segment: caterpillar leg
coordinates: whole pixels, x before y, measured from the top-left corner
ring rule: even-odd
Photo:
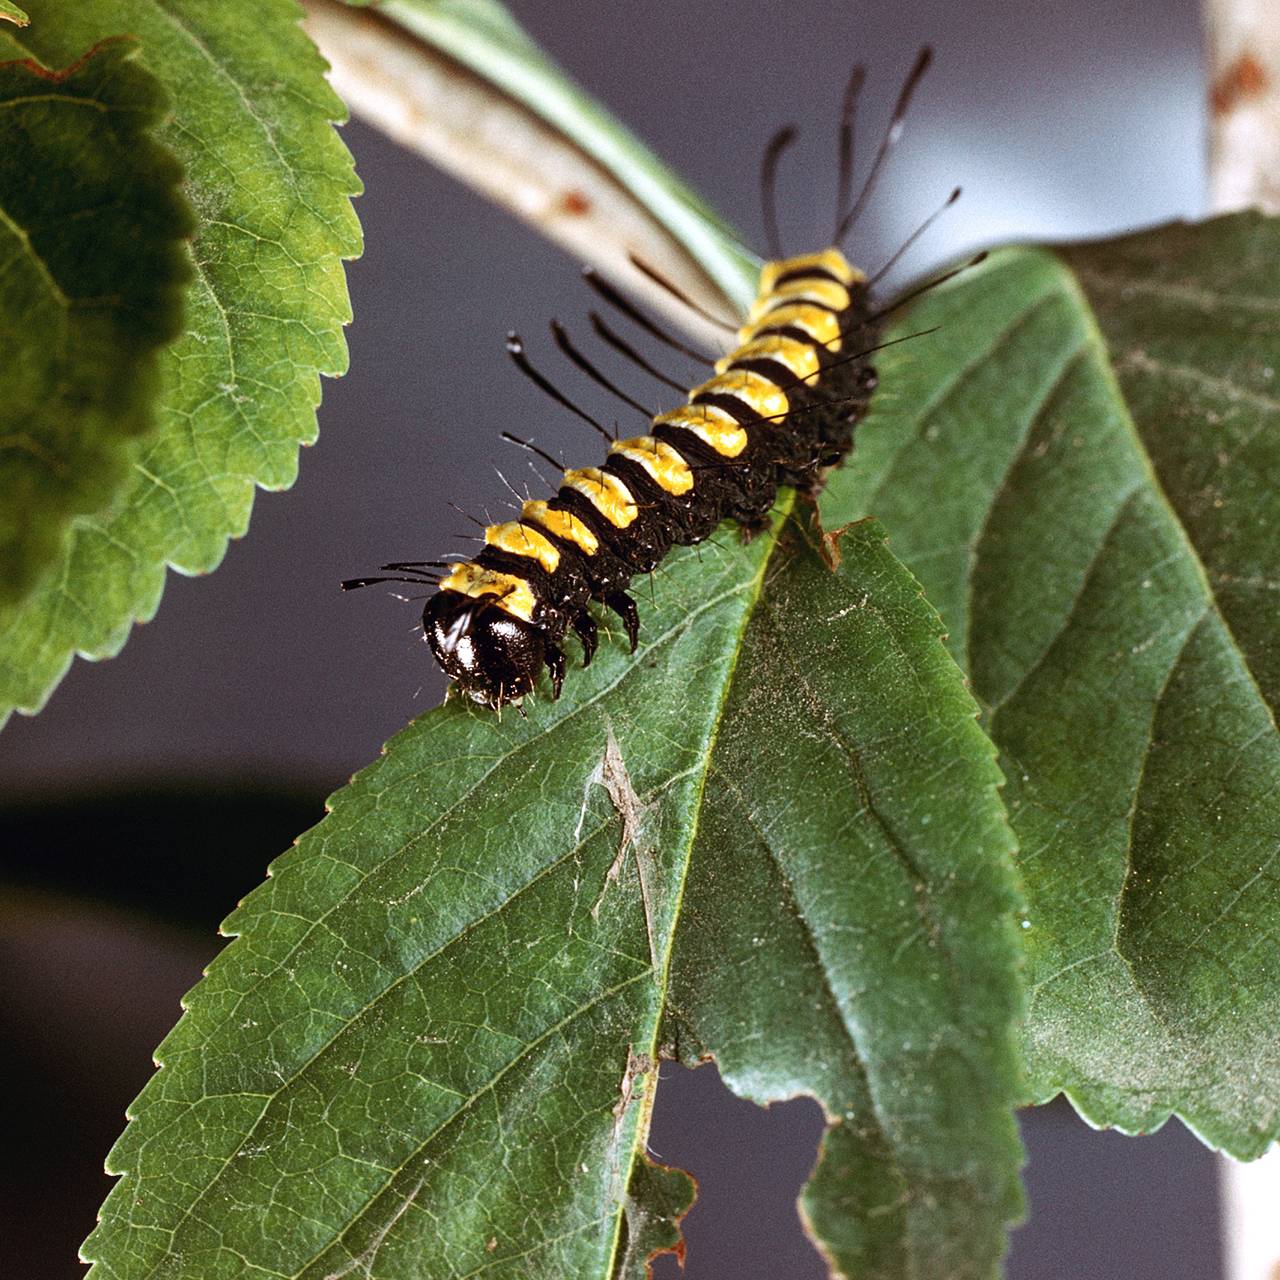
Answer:
[[[573,617],[571,625],[581,641],[583,649],[583,667],[589,666],[598,646],[598,629],[594,620],[586,610],[583,609]]]
[[[844,454],[831,449],[811,462],[811,463],[788,476],[788,480],[799,495],[812,501],[816,499],[826,483],[828,469],[839,464]]]
[[[612,592],[604,598],[604,604],[622,618],[630,644],[630,649],[633,654],[638,645],[639,617],[636,602],[624,592]]]
[[[728,514],[739,524],[744,542],[748,542],[767,527],[769,513],[777,497],[778,484],[771,475],[766,482],[757,484],[753,492],[734,504]]]
[[[566,661],[564,652],[549,644],[545,648],[545,662],[551,679],[553,694],[553,699],[559,699],[566,671]]]

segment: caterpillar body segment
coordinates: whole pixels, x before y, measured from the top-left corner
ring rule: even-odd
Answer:
[[[689,393],[687,405],[657,415],[648,434],[615,442],[599,467],[569,469],[553,499],[524,502],[519,519],[486,528],[484,548],[473,562],[453,566],[422,614],[425,634],[438,662],[465,695],[492,708],[521,703],[545,666],[557,696],[566,668],[563,645],[570,629],[580,637],[588,663],[596,646],[596,628],[587,606],[598,601],[620,614],[635,648],[639,612],[626,590],[634,576],[652,571],[674,546],[702,542],[726,517],[750,527],[763,521],[783,483],[810,492],[825,468],[839,461],[852,445],[854,426],[865,413],[877,378],[869,356],[877,328],[864,276],[836,249],[765,263],[757,296],[733,350],[717,362],[714,375]]]
[[[927,46],[916,56],[856,198],[851,198],[854,120],[864,69],[854,67],[842,101],[834,230],[829,248],[789,257],[780,248],[774,193],[778,162],[797,135],[791,126],[779,130],[765,147],[760,174],[768,253],[753,300],[729,352],[715,362],[668,334],[593,271],[585,280],[611,307],[665,346],[714,367],[709,377],[687,393],[685,403],[654,416],[646,433],[618,441],[530,365],[518,336],[509,335],[507,350],[523,373],[610,442],[600,465],[566,470],[553,498],[522,501],[518,518],[484,528],[484,549],[469,563],[397,563],[384,566],[393,576],[347,580],[345,588],[389,581],[437,582],[421,618],[426,639],[441,667],[464,696],[493,709],[522,703],[546,668],[556,697],[566,673],[565,639],[571,631],[580,639],[586,665],[599,645],[593,602],[617,612],[635,651],[640,614],[627,589],[635,576],[653,571],[674,546],[702,542],[726,518],[750,530],[763,522],[782,484],[810,493],[851,448],[855,426],[865,414],[877,381],[872,359],[883,317],[964,269],[956,268],[876,310],[871,289],[961,193],[958,187],[870,280],[849,262],[840,247],[863,210],[902,127],[909,102],[932,57]],[[559,324],[551,324],[556,345],[584,373],[642,414],[648,411],[595,368]],[[662,384],[682,392],[682,384],[660,372],[592,312],[595,334]],[[721,324],[647,264],[632,259],[638,269],[703,318]],[[559,468],[557,461],[532,443],[501,433]]]

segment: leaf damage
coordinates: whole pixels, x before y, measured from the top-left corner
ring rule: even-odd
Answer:
[[[646,808],[634,788],[611,724],[606,727],[605,747],[602,758],[587,779],[575,838],[580,831],[587,805],[587,794],[594,785],[604,788],[621,824],[618,851],[606,874],[598,896],[591,909],[592,917],[597,919],[609,887],[618,884],[628,850],[632,852],[645,919],[650,956],[655,976],[659,973],[660,964],[655,926],[655,891],[650,854],[641,841],[646,813]]]
[[[653,1262],[663,1255],[673,1255],[683,1269],[686,1245],[681,1223],[695,1205],[699,1189],[697,1180],[685,1171],[654,1160],[642,1151],[635,1163],[623,1203],[623,1212],[618,1249],[609,1280],[651,1280]]]
[[[909,1256],[943,1263],[959,1238],[975,1280],[989,1276],[1016,1204],[1012,950],[1005,924],[1007,845],[990,755],[955,667],[937,641],[938,621],[870,522],[845,533],[839,571],[824,564],[813,529],[775,515],[771,533],[733,554],[681,554],[658,582],[638,656],[605,646],[560,700],[501,724],[451,703],[416,720],[348,787],[225,925],[236,937],[192,995],[110,1164],[124,1173],[85,1252],[117,1277],[198,1256],[201,1280],[228,1280],[250,1266],[317,1280],[373,1253],[375,1277],[422,1256],[446,1256],[456,1274],[520,1264],[553,1275],[641,1278],[660,1251],[677,1252],[694,1182],[645,1156],[659,1051],[681,1027],[681,1052],[714,1052],[730,1088],[753,1100],[811,1092],[836,1116],[807,1197],[813,1227],[846,1274],[868,1259],[905,1278]],[[216,1206],[254,1204],[266,1186],[291,1229],[263,1237],[247,1213],[225,1220]],[[936,931],[921,930],[918,895],[884,836],[886,818],[926,884]],[[650,872],[650,911],[624,891],[635,860]],[[143,1201],[166,1232],[140,1237],[128,1227]],[[182,1180],[173,1179],[173,1142],[200,1156]],[[840,766],[853,746],[863,762],[860,780]],[[205,1246],[204,1219],[218,1219],[219,1243]],[[867,595],[836,627],[824,619]],[[597,905],[583,884],[611,889]]]

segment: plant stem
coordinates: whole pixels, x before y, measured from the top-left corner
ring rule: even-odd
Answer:
[[[1273,0],[1205,0],[1203,8],[1210,78],[1209,182],[1211,211],[1222,212],[1252,206],[1280,214],[1280,19]],[[1280,1200],[1280,1148],[1274,1146],[1265,1156],[1246,1165],[1223,1157],[1220,1166],[1224,1260],[1226,1280],[1280,1280],[1280,1219],[1275,1212]]]
[[[1209,165],[1211,211],[1222,212],[1253,206],[1270,213],[1280,213],[1280,14],[1274,0],[1204,0],[1204,15],[1210,76],[1210,132]]]
[[[330,64],[333,87],[357,115],[523,219],[582,262],[590,264],[705,343],[722,345],[724,336],[631,266],[630,254],[642,259],[711,312],[730,316],[735,310],[688,250],[605,166],[513,95],[376,10],[351,8],[337,0],[304,0],[306,29]]]
[[[1266,1155],[1251,1163],[1241,1163],[1222,1156],[1219,1168],[1223,1211],[1224,1260],[1226,1280],[1280,1280],[1280,1218],[1275,1211],[1280,1203],[1280,1146],[1274,1146]]]

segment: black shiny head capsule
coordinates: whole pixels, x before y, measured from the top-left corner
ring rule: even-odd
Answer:
[[[532,691],[547,655],[542,630],[495,606],[492,600],[443,589],[427,602],[422,619],[425,636],[441,668],[468,698],[498,711],[505,704],[515,704]]]

